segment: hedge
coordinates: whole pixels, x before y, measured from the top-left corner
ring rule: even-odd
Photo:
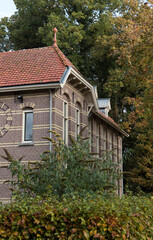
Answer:
[[[102,240],[107,239],[109,240],[114,239],[151,240],[153,236],[153,220],[152,216],[153,210],[153,200],[151,197],[137,196],[139,197],[131,196],[124,196],[121,198],[114,196],[106,197],[99,195],[95,197],[87,196],[86,198],[82,199],[74,195],[73,197],[69,197],[64,199],[60,202],[53,199],[46,200],[44,201],[40,199],[27,199],[20,201],[13,202],[9,204],[0,206],[0,239],[14,240],[19,239],[33,239],[31,240],[39,239],[46,240],[48,239],[73,240],[82,239],[80,240],[98,239]]]

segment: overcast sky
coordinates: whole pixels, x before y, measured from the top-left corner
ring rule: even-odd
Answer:
[[[5,17],[9,17],[15,12],[16,8],[13,0],[0,0],[0,18]]]

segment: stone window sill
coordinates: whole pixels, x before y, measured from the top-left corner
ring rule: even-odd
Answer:
[[[18,144],[19,147],[26,146],[34,146],[34,142],[23,142]]]

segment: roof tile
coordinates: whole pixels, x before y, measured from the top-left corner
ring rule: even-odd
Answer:
[[[64,72],[67,67],[71,66],[75,68],[71,62],[64,55],[57,46],[49,46],[49,47],[30,49],[16,51],[8,52],[0,52],[0,87],[14,86],[21,85],[29,84],[46,83],[59,82]]]
[[[118,128],[119,126],[112,118],[108,116],[108,117],[103,113],[100,111],[97,112],[101,115],[110,122],[111,122],[117,126]]]

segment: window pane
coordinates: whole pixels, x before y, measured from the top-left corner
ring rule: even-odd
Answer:
[[[68,106],[67,102],[64,102],[63,105],[63,139],[65,144],[67,144],[68,138]]]
[[[103,127],[103,150],[106,150],[106,129],[107,128]]]
[[[32,112],[29,112],[25,113],[25,130],[24,141],[32,141],[33,137],[33,114]]]
[[[99,143],[99,124],[97,122],[96,127],[96,150],[98,154],[100,149],[99,146],[100,148]]]
[[[80,110],[76,109],[76,138],[79,134],[80,132]]]
[[[68,120],[64,119],[64,142],[66,145],[67,135],[67,121]]]
[[[79,110],[76,110],[76,121],[78,125],[79,123]]]
[[[67,104],[68,103],[64,102],[64,117],[67,118]]]

